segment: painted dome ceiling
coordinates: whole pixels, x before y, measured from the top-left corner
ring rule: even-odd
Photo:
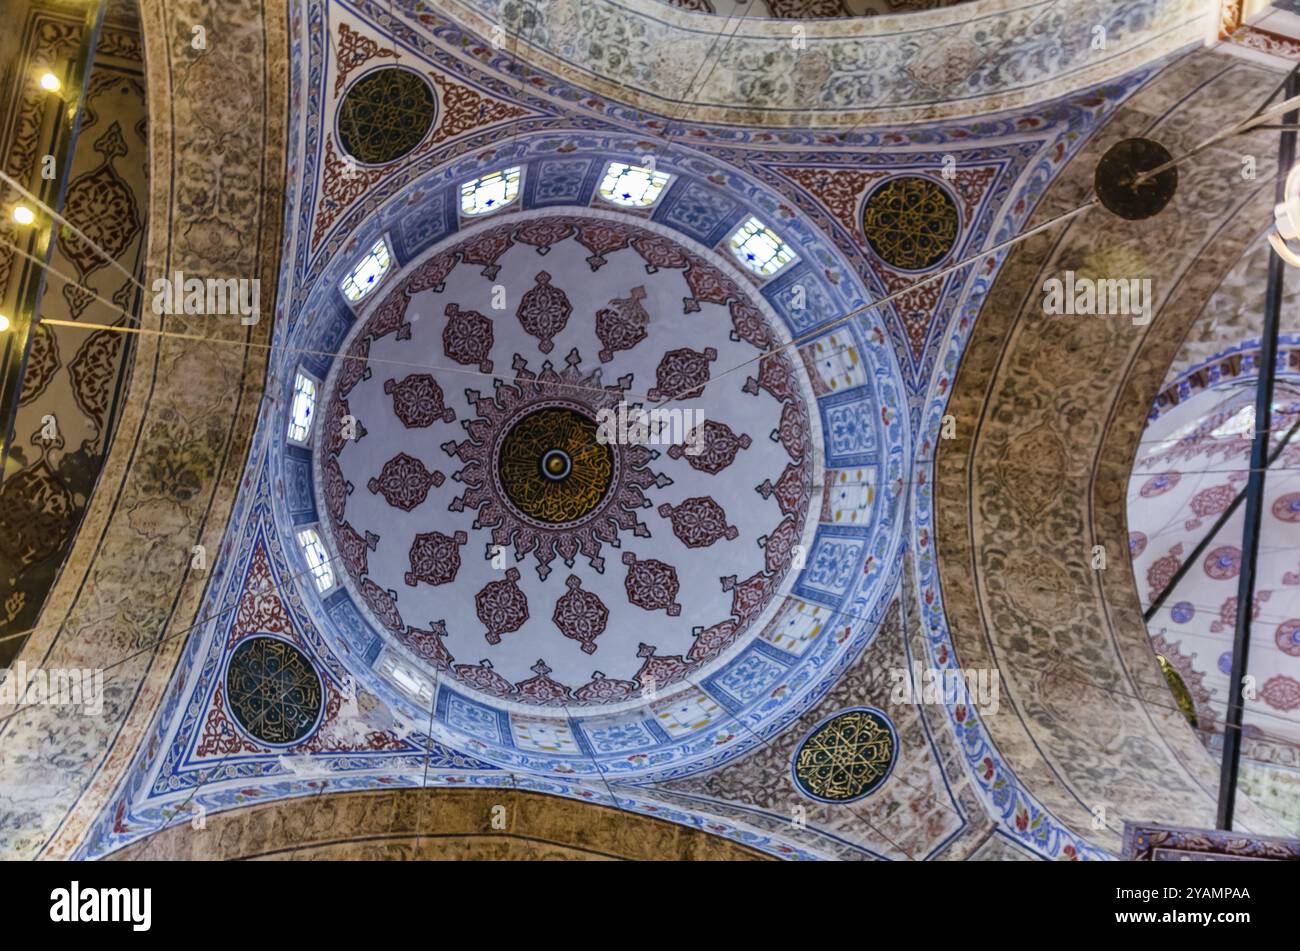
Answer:
[[[820,483],[816,398],[796,351],[756,359],[787,339],[781,323],[747,278],[719,256],[658,225],[608,212],[537,212],[490,220],[457,234],[397,274],[370,312],[358,321],[325,386],[324,435],[346,415],[356,419],[357,439],[325,435],[316,445],[316,474],[325,497],[327,546],[339,555],[351,593],[388,644],[482,700],[510,707],[617,708],[707,675],[757,636],[792,586],[817,523],[812,487]],[[616,425],[643,408],[655,408],[673,428],[640,443],[622,442]]]
[[[398,790],[435,802],[526,795],[576,828],[598,813],[657,823],[684,854],[687,831],[745,853],[792,858],[1103,858],[1120,851],[1124,825],[1167,791],[1164,820],[1208,824],[1213,765],[1162,686],[1153,697],[1137,674],[1159,671],[1145,629],[1106,621],[1133,617],[1202,500],[1231,491],[1233,460],[1185,435],[1235,425],[1236,403],[1157,405],[1147,439],[1174,442],[1139,461],[1130,513],[1137,576],[1081,570],[1082,538],[1126,539],[1121,487],[1092,507],[1093,477],[1126,480],[1147,398],[1173,355],[1193,309],[1171,295],[1150,328],[1047,324],[1031,303],[1047,267],[1093,260],[1101,232],[1106,260],[1188,275],[1249,232],[1268,203],[1187,178],[1167,215],[1142,224],[1089,215],[1047,222],[1089,192],[1100,153],[1144,117],[1196,142],[1220,128],[1223,101],[1277,85],[1269,71],[1207,52],[1161,59],[1204,33],[1193,0],[1089,1],[1040,10],[1041,3],[764,2],[715,54],[719,18],[658,4],[462,0],[447,10],[410,0],[294,0],[285,17],[230,0],[250,39],[177,62],[159,33],[152,62],[177,70],[179,110],[150,112],[151,135],[174,150],[155,159],[150,240],[173,272],[259,275],[275,315],[252,326],[168,314],[165,326],[225,336],[141,334],[129,417],[52,602],[66,613],[23,648],[78,660],[105,655],[121,707],[74,727],[41,708],[8,726],[3,811],[36,817],[21,834],[0,824],[6,854],[95,857],[164,841],[194,810],[233,820],[261,807],[376,802]],[[1232,552],[1218,552],[1167,655],[1211,718]],[[981,672],[1005,693],[1000,704],[898,697],[900,685]],[[1288,565],[1276,562],[1267,606],[1273,677],[1292,677]],[[616,165],[663,179],[642,202],[605,186]],[[1261,717],[1295,704],[1287,684],[1262,693]],[[1275,529],[1291,523],[1293,486],[1276,483]],[[1061,230],[1033,245],[1010,242],[1039,224]],[[793,29],[763,14],[834,18]],[[667,432],[639,431],[638,411],[656,411]],[[1273,831],[1262,812],[1243,809],[1243,829]],[[1066,461],[1119,458],[1080,476]],[[862,14],[943,6],[887,20]],[[213,849],[256,836],[202,837]],[[1114,801],[1103,829],[1090,805]],[[246,234],[222,201],[248,211]]]

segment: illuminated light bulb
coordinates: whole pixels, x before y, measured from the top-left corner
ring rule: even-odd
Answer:
[[[15,222],[21,225],[31,225],[35,220],[35,214],[31,209],[23,205],[18,205],[13,209],[12,216]]]
[[[7,316],[0,314],[0,334],[8,330],[10,325],[10,322]]]
[[[47,91],[54,92],[58,92],[61,88],[61,82],[52,72],[46,71],[40,76],[39,81],[41,87]]]

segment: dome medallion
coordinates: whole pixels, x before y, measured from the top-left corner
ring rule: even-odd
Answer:
[[[437,246],[394,278],[355,325],[327,381],[315,461],[325,542],[342,565],[343,582],[393,654],[480,704],[543,717],[580,717],[637,707],[689,688],[758,635],[794,581],[817,519],[820,429],[806,372],[793,349],[756,359],[787,341],[751,283],[719,256],[651,222],[597,210],[526,212],[490,219]],[[662,431],[637,429],[636,407],[668,410]],[[341,438],[344,416],[355,418],[357,439]]]

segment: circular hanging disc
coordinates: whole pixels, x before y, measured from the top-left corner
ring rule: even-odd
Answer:
[[[1178,182],[1177,167],[1171,167],[1136,185],[1132,184],[1138,175],[1171,160],[1172,156],[1163,146],[1152,140],[1138,137],[1122,140],[1111,147],[1097,165],[1094,185],[1096,193],[1103,206],[1113,213],[1127,220],[1142,220],[1153,216],[1163,210],[1175,194]]]

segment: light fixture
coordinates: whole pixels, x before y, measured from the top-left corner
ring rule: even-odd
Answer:
[[[12,214],[14,221],[23,226],[30,225],[35,221],[35,214],[31,209],[24,205],[18,205],[14,207]]]
[[[47,70],[40,75],[39,82],[40,86],[45,90],[51,92],[58,92],[62,85],[60,80],[54,73]]]
[[[1300,240],[1300,163],[1292,167],[1287,176],[1284,193],[1284,201],[1275,206],[1275,228],[1268,233],[1269,242],[1280,258],[1292,267],[1300,267],[1300,245],[1294,246],[1290,243]]]
[[[6,315],[0,313],[0,334],[8,330],[10,325],[10,321]]]

